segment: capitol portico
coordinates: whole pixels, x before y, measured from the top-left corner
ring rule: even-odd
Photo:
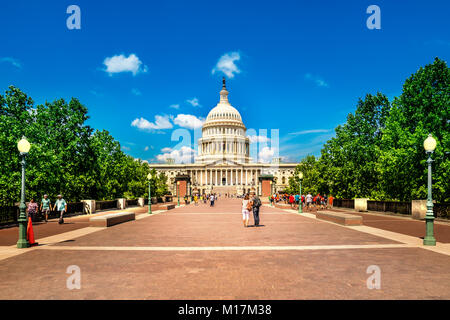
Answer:
[[[253,162],[250,156],[250,140],[246,135],[246,129],[239,111],[232,106],[228,100],[228,93],[224,78],[219,102],[209,113],[202,127],[202,136],[198,141],[198,155],[193,163],[183,164],[175,164],[172,159],[163,164],[150,164],[158,173],[164,172],[168,178],[168,186],[173,195],[210,194],[208,193],[239,195],[253,191],[262,196],[267,196],[275,192],[284,190],[288,184],[288,178],[292,175],[297,164],[293,163],[281,163],[278,157],[270,163]]]

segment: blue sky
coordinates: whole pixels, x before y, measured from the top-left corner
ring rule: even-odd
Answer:
[[[191,128],[199,126],[208,113],[218,102],[222,76],[226,75],[230,103],[239,110],[251,135],[263,135],[266,129],[269,138],[272,129],[279,131],[279,148],[264,143],[253,146],[254,155],[261,152],[261,160],[275,152],[287,160],[298,161],[307,154],[319,155],[324,142],[333,136],[335,126],[345,122],[347,114],[354,111],[358,98],[368,93],[383,92],[391,98],[400,94],[402,82],[421,66],[432,62],[436,56],[448,61],[450,53],[450,26],[448,17],[450,2],[445,0],[411,1],[367,1],[361,0],[333,1],[83,1],[3,1],[0,5],[0,87],[2,94],[10,84],[19,87],[39,103],[56,99],[76,97],[89,109],[89,124],[96,129],[106,129],[120,142],[124,151],[134,157],[150,161],[162,160],[172,156],[183,161],[198,136]],[[69,30],[66,25],[68,6],[74,4],[81,8],[81,30]],[[381,29],[369,30],[366,25],[368,6],[375,4],[381,9]],[[178,135],[186,137],[180,143]]]

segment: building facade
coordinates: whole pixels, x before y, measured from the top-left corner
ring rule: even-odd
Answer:
[[[282,163],[279,158],[275,159],[270,163],[253,162],[250,156],[250,141],[246,134],[246,128],[239,112],[228,101],[228,91],[225,84],[225,79],[223,79],[223,86],[220,92],[220,101],[209,113],[202,127],[202,136],[198,142],[198,155],[193,163],[187,164],[176,164],[170,160],[163,164],[149,164],[159,173],[163,171],[168,178],[168,186],[173,195],[180,195],[207,194],[214,193],[218,194],[241,195],[253,191],[262,196],[268,196],[273,193],[283,191],[288,185],[288,178],[293,175],[297,163]]]

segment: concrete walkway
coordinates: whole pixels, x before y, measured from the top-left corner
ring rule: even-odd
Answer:
[[[241,220],[240,201],[236,199],[220,199],[213,208],[206,204],[189,205],[151,215],[142,213],[137,220],[106,228],[83,228],[37,240],[42,246],[26,249],[16,249],[11,246],[0,246],[0,299],[450,299],[450,249],[447,243],[439,242],[435,248],[422,246],[421,238],[369,226],[347,227],[316,219],[312,213],[297,214],[295,210],[284,210],[264,205],[261,209],[261,226],[244,228]],[[66,283],[70,275],[66,271],[70,265],[79,266],[81,274],[81,289],[68,290]],[[377,266],[380,271],[381,289],[368,289],[367,280],[372,274],[366,272],[369,266]],[[1,256],[2,252],[10,251],[9,256]]]

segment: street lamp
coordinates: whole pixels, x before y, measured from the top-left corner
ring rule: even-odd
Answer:
[[[22,156],[21,167],[22,165],[22,175],[21,196],[21,200],[19,208],[20,210],[20,214],[18,219],[19,227],[19,238],[17,244],[17,248],[25,248],[29,247],[29,243],[26,238],[27,222],[26,212],[25,197],[25,177],[26,161],[26,157],[29,151],[31,146],[25,137],[22,137],[17,146],[21,156]]]
[[[431,165],[433,160],[432,161],[431,155],[434,151],[436,147],[436,141],[430,133],[426,139],[425,138],[424,144],[424,148],[428,156],[427,162],[428,166],[428,190],[427,205],[427,209],[425,218],[426,222],[426,235],[422,243],[425,245],[436,246],[436,240],[434,237],[434,224],[433,226],[434,220],[432,196],[432,169]]]
[[[147,178],[149,182],[149,193],[148,210],[148,214],[152,214],[151,207],[151,179],[153,179],[153,176],[151,172],[147,175]]]
[[[269,183],[270,183],[270,202],[272,207],[273,205],[273,201],[271,201],[272,199],[272,193],[273,195],[272,189],[272,185],[273,183],[271,179]]]
[[[180,203],[179,190],[180,181],[177,181],[177,190],[178,202],[178,206],[180,206]]]
[[[299,181],[299,204],[298,213],[302,213],[302,195],[301,186],[303,178],[303,173],[300,171],[298,175]]]

